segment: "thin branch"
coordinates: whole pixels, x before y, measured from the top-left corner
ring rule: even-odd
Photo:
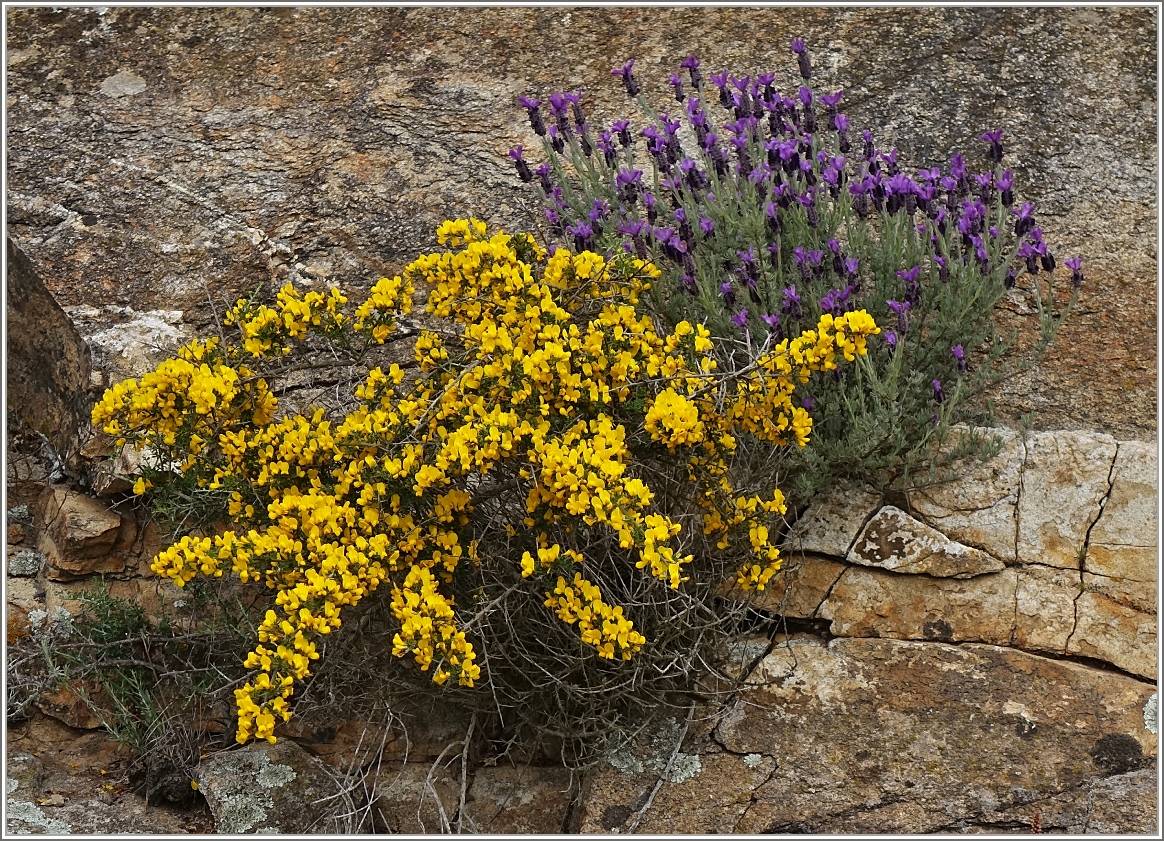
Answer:
[[[693,717],[696,703],[693,699],[689,705],[686,720],[679,734],[674,748],[645,803],[635,815],[626,829],[626,834],[631,834],[636,830],[665,781],[669,778],[670,772],[674,762],[679,753]]]

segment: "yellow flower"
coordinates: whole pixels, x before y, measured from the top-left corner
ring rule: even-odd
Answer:
[[[698,538],[739,560],[738,584],[762,590],[780,567],[773,527],[786,508],[780,491],[737,492],[730,479],[738,439],[748,436],[777,445],[807,444],[813,419],[791,400],[797,384],[866,353],[866,338],[880,331],[866,312],[823,317],[813,329],[772,346],[741,376],[717,374],[713,340],[704,325],[682,321],[664,336],[637,303],[660,270],[634,257],[557,249],[551,257],[526,234],[491,233],[479,219],[443,222],[437,240],[455,250],[420,256],[398,276],[380,279],[353,310],[343,292],[281,288],[272,307],[241,300],[225,318],[238,335],[188,344],[150,373],[111,387],[93,409],[93,421],[129,443],[176,455],[173,468],[201,489],[221,493],[233,524],[219,535],[182,537],[156,555],[150,567],[179,586],[229,571],[244,582],[261,581],[273,593],[243,665],[254,673],[235,692],[239,741],[274,738],[275,723],[291,716],[290,698],[349,609],[385,585],[396,622],[391,650],[437,683],[472,687],[482,677],[466,616],[452,596],[465,564],[518,563],[522,577],[555,582],[542,601],[599,659],[629,659],[647,643],[622,605],[609,604],[596,582],[644,572],[674,589],[686,582]],[[429,290],[426,308],[444,326],[421,332],[412,344],[414,367],[407,377],[401,362],[371,368],[345,395],[354,409],[332,419],[322,410],[279,414],[280,407],[261,373],[286,364],[282,357],[327,342],[337,349],[369,348],[388,339],[410,308],[417,283]],[[659,510],[686,478],[704,535],[681,533],[680,521]],[[662,451],[674,476],[660,498],[648,462]],[[612,577],[587,574],[601,563],[627,564]],[[589,554],[591,545],[619,547],[612,555]],[[139,476],[133,492],[146,493],[150,481]]]
[[[705,429],[696,406],[672,388],[666,388],[656,397],[646,414],[644,426],[653,439],[666,444],[672,452],[677,446],[696,444],[703,439]]]

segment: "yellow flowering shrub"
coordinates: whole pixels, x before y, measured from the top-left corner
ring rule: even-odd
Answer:
[[[529,235],[492,234],[476,219],[442,223],[437,240],[449,249],[419,257],[397,277],[380,280],[353,311],[340,291],[302,293],[286,285],[271,306],[241,300],[226,319],[237,335],[189,344],[154,372],[112,387],[92,412],[95,425],[159,455],[136,492],[183,477],[221,506],[223,527],[184,536],[153,559],[152,569],[183,587],[197,576],[231,576],[265,585],[274,594],[246,663],[254,676],[236,691],[239,741],[273,739],[275,725],[291,717],[294,688],[309,675],[323,640],[341,627],[345,612],[384,588],[398,627],[389,632],[394,656],[410,660],[433,681],[470,687],[483,678],[474,626],[487,628],[486,611],[519,588],[529,592],[598,661],[626,662],[653,645],[635,609],[646,587],[678,592],[705,556],[728,559],[742,588],[764,588],[781,564],[774,541],[785,502],[778,488],[738,488],[731,465],[740,435],[778,446],[807,443],[813,419],[791,400],[797,385],[866,353],[866,338],[879,330],[865,311],[822,317],[816,328],[765,349],[742,371],[720,373],[707,329],[685,321],[663,332],[638,303],[659,270],[633,256],[543,251]],[[423,331],[413,340],[412,360],[366,368],[341,409],[281,414],[269,381],[289,359],[324,347],[357,361],[391,339],[419,287],[427,290],[427,312],[448,328]],[[478,584],[485,569],[506,580],[496,596]]]

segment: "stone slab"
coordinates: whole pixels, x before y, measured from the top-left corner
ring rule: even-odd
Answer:
[[[835,486],[822,492],[793,524],[788,535],[781,545],[782,552],[805,552],[830,556],[840,559],[845,557],[866,520],[876,511],[880,504],[880,496],[862,487],[839,481]]]
[[[846,637],[883,637],[950,642],[977,641],[1005,645],[1011,642],[1015,626],[1016,573],[1013,569],[969,579],[935,578],[924,576],[898,575],[874,569],[853,566],[843,573],[819,610],[820,618],[831,620],[830,633]]]
[[[1036,565],[1017,567],[1017,576],[1014,645],[1025,650],[1061,654],[1065,653],[1068,640],[1075,628],[1075,604],[1082,590],[1079,573],[1074,570],[1066,570]]]
[[[887,505],[879,510],[866,524],[845,557],[851,563],[881,568],[892,572],[922,574],[939,577],[969,578],[978,575],[1001,571],[1006,565],[985,552],[951,540],[940,532],[919,521],[895,506]]]
[[[1133,678],[997,646],[856,639],[820,640],[804,637],[771,652],[767,684],[748,692],[724,712],[714,733],[719,752],[701,755],[701,774],[680,784],[664,781],[638,829],[641,833],[841,834],[1029,831],[1030,816],[1044,804],[1043,827],[1050,832],[1078,826],[1097,793],[1128,791],[1127,801],[1111,800],[1089,825],[1127,833],[1152,832],[1155,817],[1146,806],[1148,782],[1129,779],[1131,774],[1152,775],[1157,736],[1145,727],[1143,710],[1156,687]],[[583,832],[611,832],[641,808],[658,775],[602,767],[584,807]]]
[[[338,775],[330,771],[326,765],[289,739],[282,739],[274,744],[257,743],[213,754],[200,762],[197,768],[197,782],[209,805],[219,834],[300,834],[311,833],[342,834],[347,827],[346,822],[355,812],[350,796],[344,790]]]
[[[814,618],[821,604],[847,565],[827,557],[805,553],[783,552],[784,565],[781,570],[771,581],[764,591],[741,594],[735,590],[731,591],[733,598],[746,599],[754,608],[788,617],[806,619]]]
[[[1035,563],[1079,570],[1089,531],[1099,518],[1102,503],[1111,490],[1112,465],[1116,455],[1116,441],[1109,435],[1071,431],[1052,431],[1033,434],[1026,443],[1027,457],[1024,465],[1017,514],[1017,560],[1023,563]]]
[[[1068,642],[1066,653],[1101,659],[1129,672],[1152,679],[1157,677],[1157,617],[1124,605],[1098,593],[1084,592],[1078,599],[1076,609],[1076,627]]]
[[[498,765],[481,767],[475,770],[466,802],[466,819],[475,832],[506,835],[517,834],[558,834],[569,831],[565,824],[569,814],[569,807],[577,784],[571,770],[560,767]]]
[[[1001,451],[991,459],[967,464],[956,480],[909,493],[910,510],[913,514],[954,541],[983,550],[988,554],[1009,564],[1016,561],[1015,529],[1021,476],[1026,450],[1024,443],[1017,433],[1004,429],[985,429],[982,433],[999,436],[1002,443]]]
[[[1156,447],[1148,442],[1119,441],[1112,474],[1111,489],[1100,516],[1088,535],[1088,545],[1084,565],[1085,576],[1093,575],[1094,589],[1142,610],[1155,612],[1159,570],[1158,521],[1159,491],[1157,483],[1158,459]]]

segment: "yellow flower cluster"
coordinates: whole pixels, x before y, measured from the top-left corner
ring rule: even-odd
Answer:
[[[422,567],[413,567],[406,576],[402,587],[393,588],[392,609],[402,628],[393,639],[393,653],[399,657],[411,652],[422,671],[427,671],[435,661],[440,663],[434,672],[433,681],[442,685],[450,676],[457,678],[461,685],[472,686],[480,674],[480,668],[474,663],[475,652],[462,631],[458,630],[451,602],[437,591],[437,583],[429,570]]]
[[[626,619],[620,606],[612,607],[603,602],[599,588],[587,581],[579,571],[573,576],[572,584],[568,584],[564,577],[559,576],[553,593],[547,593],[545,605],[554,609],[559,618],[568,624],[578,624],[582,641],[595,647],[599,656],[608,659],[613,659],[616,653],[624,660],[629,660],[635,651],[639,650],[647,640],[633,629],[633,623]]]
[[[740,374],[718,374],[711,337],[702,325],[683,322],[664,332],[635,305],[659,271],[634,257],[542,250],[529,235],[491,234],[478,219],[442,223],[437,239],[457,249],[421,256],[398,277],[381,279],[351,315],[342,294],[280,290],[273,308],[241,300],[228,319],[239,330],[237,343],[192,343],[150,375],[113,387],[94,411],[94,421],[139,445],[185,448],[180,470],[209,492],[220,494],[232,525],[215,536],[184,537],[154,558],[153,569],[181,586],[201,574],[261,582],[276,593],[245,664],[257,674],[236,692],[240,740],[274,737],[275,724],[289,716],[293,687],[307,676],[321,637],[341,627],[341,614],[387,583],[398,628],[392,653],[411,659],[436,682],[473,686],[481,671],[449,591],[462,564],[507,563],[543,592],[548,606],[604,659],[628,659],[647,642],[620,606],[608,604],[586,570],[617,556],[673,589],[680,586],[701,543],[659,508],[643,465],[660,458],[686,476],[690,503],[701,510],[704,535],[742,564],[736,578],[742,586],[762,589],[779,567],[772,522],[785,511],[783,497],[739,494],[728,477],[738,435],[752,435],[775,444],[807,442],[812,419],[790,400],[798,382],[865,353],[866,337],[880,331],[864,312],[822,318],[816,329],[775,346]],[[354,390],[357,408],[341,419],[321,411],[275,419],[277,405],[265,381],[241,364],[281,366],[293,345],[317,334],[344,348],[384,342],[422,282],[428,289],[427,312],[460,328],[456,342],[426,330],[412,348],[421,374],[407,382],[400,366],[374,367]],[[598,556],[587,549],[606,541],[620,551]],[[498,540],[498,511],[506,536]]]
[[[275,307],[255,305],[251,301],[240,300],[224,319],[227,325],[238,325],[242,339],[242,348],[254,357],[262,357],[272,352],[288,354],[293,350],[289,340],[302,340],[310,331],[326,335],[335,335],[343,331],[349,318],[340,311],[348,299],[335,287],[326,295],[312,290],[302,297],[292,284],[286,284],[277,294]]]
[[[698,443],[703,439],[705,429],[696,406],[685,397],[671,388],[666,388],[656,397],[645,416],[645,429],[656,440],[666,444],[669,450],[674,450],[678,447]]]
[[[398,276],[391,278],[382,278],[373,287],[366,301],[355,310],[356,319],[354,327],[357,331],[371,328],[373,336],[378,343],[383,343],[391,332],[396,316],[410,312],[414,290],[412,284]]]
[[[195,340],[180,348],[175,358],[166,360],[139,380],[130,379],[111,386],[92,411],[93,424],[118,437],[118,446],[124,444],[127,436],[136,438],[139,431],[148,429],[153,443],[169,448],[181,440],[186,457],[198,456],[210,440],[227,428],[265,425],[273,418],[277,403],[264,381],[252,379],[252,373],[245,365],[233,365],[234,357],[220,349],[218,338],[203,342]],[[188,457],[184,470],[193,463]]]
[[[529,551],[524,552],[521,561],[522,577],[526,578],[533,574],[537,566],[543,571],[580,564],[584,562],[583,556],[574,549],[563,549],[559,544],[549,544],[546,535],[543,531],[538,537],[537,562]]]

